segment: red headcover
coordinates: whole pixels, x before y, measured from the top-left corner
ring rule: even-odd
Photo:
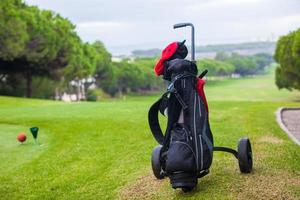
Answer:
[[[160,58],[155,67],[154,70],[157,76],[161,75],[163,74],[164,66],[164,62],[173,56],[176,51],[178,47],[178,43],[176,42],[172,42],[174,43],[169,44],[162,52],[161,58]]]
[[[204,102],[205,104],[205,105],[207,112],[209,112],[208,109],[208,105],[204,91],[204,89],[205,81],[203,79],[197,78],[196,89],[198,94]]]

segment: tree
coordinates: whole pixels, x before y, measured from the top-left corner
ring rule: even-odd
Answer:
[[[223,51],[219,51],[221,52],[217,52],[215,58],[215,60],[224,61],[228,60],[230,56],[228,55],[229,54]]]
[[[297,29],[297,30],[290,33],[284,36],[283,36],[278,40],[276,48],[274,57],[275,61],[279,63],[279,65],[276,69],[275,75],[276,83],[277,87],[280,89],[285,88],[289,90],[295,89],[300,90],[300,29]]]
[[[235,67],[230,63],[219,61],[211,59],[203,59],[197,62],[197,63],[199,71],[203,71],[204,69],[208,69],[209,72],[208,72],[210,76],[220,76],[231,75],[234,71]]]
[[[112,73],[111,63],[111,55],[106,49],[103,43],[99,41],[97,41],[92,44],[96,54],[96,59],[95,74],[96,82],[98,87],[101,87],[102,83],[107,79],[111,78]]]
[[[101,88],[107,93],[112,96],[115,96],[117,93],[119,89],[118,87],[118,83],[117,78],[118,80],[119,70],[120,64],[116,62],[111,62],[109,66],[109,73],[107,78],[102,80],[101,81]]]
[[[32,93],[32,76],[46,76],[54,78],[58,78],[61,74],[59,69],[66,67],[74,54],[80,40],[74,31],[75,27],[69,21],[50,11],[40,10],[34,6],[28,6],[20,0],[2,0],[0,6],[0,62],[0,74],[13,75],[18,74],[22,74],[26,80],[27,92],[27,97],[31,97]]]
[[[232,53],[232,54],[229,60],[227,61],[233,65],[234,65],[235,69],[235,73],[242,75],[242,76],[256,74],[256,64],[253,58],[251,57],[243,56],[236,53]]]
[[[26,44],[29,39],[29,36],[27,30],[27,24],[23,17],[23,9],[24,5],[21,0],[17,0],[13,1],[9,0],[2,0],[0,4],[0,58],[8,61],[12,60],[16,57],[20,57],[23,55]]]
[[[153,69],[156,63],[157,62],[155,58],[136,58],[132,64],[141,69],[141,77],[140,90],[148,91],[153,90],[157,90],[161,88],[162,88],[163,84],[162,85],[163,81],[161,79],[156,76]]]
[[[97,54],[96,51],[93,46],[88,43],[82,43],[78,38],[78,45],[74,45],[74,52],[70,58],[70,59],[67,66],[63,71],[64,78],[66,83],[73,81],[75,82],[77,89],[77,100],[80,100],[80,94],[85,94],[87,88],[84,87],[83,79],[86,79],[90,77],[94,74],[96,66],[96,58]]]
[[[127,60],[123,60],[120,62],[113,62],[109,65],[110,71],[109,77],[102,82],[102,86],[103,90],[113,96],[119,93],[119,95],[125,94],[129,92],[143,92],[160,89],[163,85],[163,81],[154,74],[153,68],[157,60],[153,58],[139,58],[133,61]]]
[[[272,55],[271,55],[267,53],[258,53],[253,56],[253,57],[255,61],[257,66],[257,70],[259,71],[263,71],[265,67],[269,65],[274,62]]]

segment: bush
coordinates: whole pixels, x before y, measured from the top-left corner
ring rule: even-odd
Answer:
[[[59,83],[58,81],[53,80],[46,77],[33,77],[32,84],[33,88],[32,89],[32,97],[36,98],[47,99],[54,99],[55,95],[55,88],[58,87]]]
[[[231,75],[233,72],[235,68],[234,67],[232,64],[226,62],[214,60],[212,59],[201,59],[201,60],[197,62],[198,67],[199,71],[199,73],[203,71],[204,69],[208,69],[209,73],[208,75],[211,76],[222,76]]]
[[[103,80],[102,83],[101,88],[106,92],[112,96],[120,95],[121,96],[129,92],[133,92],[148,91],[160,89],[163,85],[163,81],[159,78],[157,78],[153,70],[153,68],[156,62],[155,58],[140,58],[133,61],[125,60],[118,62],[112,62],[110,66],[111,72],[106,80]]]
[[[86,98],[87,101],[97,101],[98,99],[98,91],[95,89],[91,89],[87,91]]]

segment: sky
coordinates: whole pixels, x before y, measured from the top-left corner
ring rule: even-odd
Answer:
[[[173,30],[173,24],[181,22],[190,22],[194,24],[195,28],[195,39],[196,45],[201,45],[227,43],[235,43],[251,41],[275,40],[280,36],[288,33],[300,27],[300,0],[118,0],[28,0],[24,0],[30,5],[36,5],[43,9],[48,9],[58,13],[69,20],[76,25],[76,30],[83,41],[90,42],[97,40],[101,40],[113,55],[128,54],[135,49],[163,48],[170,42],[186,39],[188,45],[190,42],[190,29],[188,28]]]

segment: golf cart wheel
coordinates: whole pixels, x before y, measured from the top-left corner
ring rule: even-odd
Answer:
[[[184,193],[186,193],[191,191],[195,188],[193,187],[183,187],[181,188]]]
[[[152,152],[152,159],[151,157],[152,168],[154,175],[157,179],[163,179],[164,177],[164,173],[161,166],[160,159],[160,152],[162,147],[163,146],[159,145],[155,147]]]
[[[241,138],[238,143],[238,158],[240,171],[243,173],[249,173],[252,171],[253,163],[252,152],[250,140],[248,138],[244,137],[245,138]]]

